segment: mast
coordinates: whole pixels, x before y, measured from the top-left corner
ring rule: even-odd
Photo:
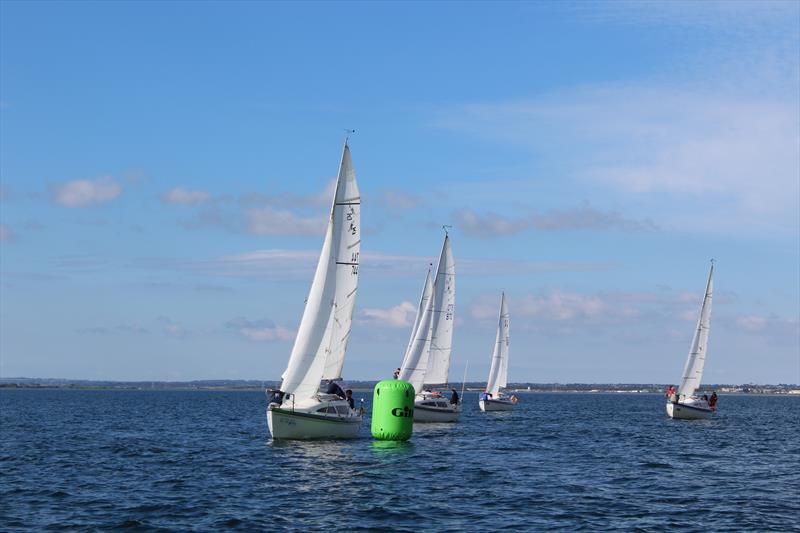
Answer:
[[[283,375],[281,390],[286,393],[295,395],[298,401],[312,397],[317,393],[320,382],[324,377],[338,378],[342,367],[351,325],[357,284],[360,243],[360,198],[348,146],[345,142],[330,215],[321,253],[286,370]]]
[[[447,383],[451,356],[453,331],[455,295],[455,268],[449,236],[445,228],[445,237],[437,269],[436,277],[433,288],[433,310],[429,360],[424,382],[425,385],[442,385]]]
[[[682,380],[677,392],[678,398],[690,398],[700,386],[707,350],[709,334],[711,309],[712,305],[714,261],[712,260],[704,296],[697,325],[688,357],[684,367]]]
[[[497,396],[501,388],[505,387],[507,383],[507,370],[509,338],[509,316],[506,301],[505,294],[502,292],[495,343],[492,355],[489,377],[488,377],[486,390],[494,396]]]

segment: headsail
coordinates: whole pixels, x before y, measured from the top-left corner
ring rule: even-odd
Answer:
[[[429,271],[426,278],[410,340],[401,366],[400,379],[410,382],[417,392],[421,391],[428,364],[431,338],[431,322],[433,307],[432,293],[433,289],[430,272]]]
[[[677,392],[678,396],[686,398],[692,396],[700,385],[708,345],[713,287],[713,274],[714,266],[712,262],[702,305],[690,351],[683,372],[682,380]]]
[[[505,294],[503,293],[501,299],[501,303],[496,336],[495,346],[493,351],[489,376],[486,389],[490,393],[496,397],[501,388],[504,388],[507,384],[508,353],[509,347],[509,315],[506,302]]]
[[[310,398],[318,391],[320,381],[325,378],[338,378],[342,367],[351,325],[357,284],[360,243],[360,198],[348,147],[345,143],[330,217],[322,250],[287,368],[283,375],[281,390],[294,395],[299,400]]]
[[[413,326],[412,325],[411,333],[408,345],[404,355],[403,362],[407,360],[409,352],[414,342],[417,331],[424,312],[432,295],[432,290],[431,273],[429,268],[423,288]]]
[[[438,385],[447,383],[451,356],[453,331],[455,294],[455,267],[449,237],[446,233],[438,265],[436,277],[433,288],[433,306],[431,344],[428,365],[424,381],[425,385]]]

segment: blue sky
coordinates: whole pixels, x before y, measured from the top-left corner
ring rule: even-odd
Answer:
[[[800,382],[800,13],[797,2],[431,3],[100,3],[0,2],[0,375],[103,379],[277,379],[284,370],[318,254],[345,128],[358,130],[350,144],[362,194],[363,254],[356,318],[344,371],[351,380],[387,378],[402,358],[427,265],[439,255],[443,224],[450,224],[458,278],[452,377],[486,378],[501,290],[507,291],[512,319],[510,381],[677,382],[691,339],[710,258],[718,261],[706,382]]]

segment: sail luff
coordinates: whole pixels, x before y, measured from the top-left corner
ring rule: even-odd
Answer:
[[[431,331],[430,354],[424,384],[429,385],[447,384],[452,347],[455,295],[455,269],[449,236],[445,235],[443,246],[438,265],[436,277],[433,288],[433,311]]]
[[[281,390],[300,400],[313,397],[317,392],[323,375],[340,374],[352,319],[358,268],[358,246],[360,242],[359,217],[360,200],[349,153],[349,147],[345,144],[330,215],[321,253],[286,370],[283,375]],[[354,249],[356,256],[345,265],[340,259],[343,253],[350,253]],[[348,213],[354,224],[347,220]]]
[[[679,397],[687,398],[693,395],[700,385],[707,351],[708,344],[713,291],[713,276],[714,266],[712,262],[706,288],[695,332],[689,354],[682,375],[682,380],[677,392]]]

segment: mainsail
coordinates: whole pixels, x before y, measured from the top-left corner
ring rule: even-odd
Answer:
[[[431,338],[431,321],[433,309],[433,302],[432,297],[433,287],[429,270],[426,278],[409,342],[401,367],[399,378],[412,384],[417,392],[421,391],[428,364]]]
[[[360,245],[360,196],[350,155],[349,147],[345,143],[331,212],[319,260],[287,368],[283,375],[281,391],[294,395],[299,401],[316,395],[321,379],[335,379],[340,377],[351,326],[357,285]]]
[[[700,385],[708,345],[713,287],[713,274],[714,266],[712,262],[708,278],[707,285],[691,348],[683,372],[683,377],[677,392],[679,398],[687,398],[693,395]]]
[[[497,397],[499,391],[507,385],[508,352],[509,350],[509,315],[506,302],[505,294],[503,293],[501,299],[501,303],[495,343],[491,361],[491,366],[486,391]]]
[[[438,265],[436,277],[433,288],[433,309],[429,360],[424,380],[424,385],[439,385],[448,383],[448,376],[452,346],[455,294],[455,267],[449,238],[446,234]]]

